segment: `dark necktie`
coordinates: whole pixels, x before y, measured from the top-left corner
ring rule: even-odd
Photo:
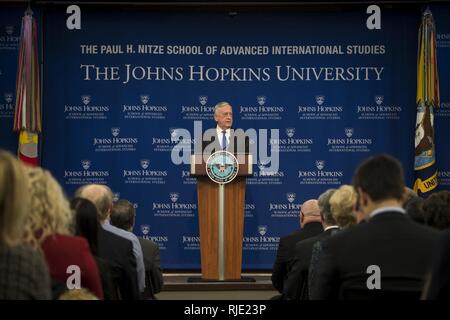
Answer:
[[[223,130],[222,133],[223,134],[222,139],[222,146],[223,150],[226,150],[227,146],[226,131],[227,130]]]

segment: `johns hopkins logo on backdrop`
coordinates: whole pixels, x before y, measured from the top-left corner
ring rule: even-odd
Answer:
[[[434,111],[434,115],[439,118],[442,117],[450,117],[450,102],[441,102],[440,105],[440,107],[433,110]]]
[[[257,225],[256,232],[252,232],[248,237],[247,235],[243,237],[243,250],[250,251],[248,250],[257,251],[276,251],[277,249],[280,237],[276,236],[271,236],[267,225]]]
[[[152,137],[151,144],[154,152],[171,152],[173,148],[177,145],[180,147],[186,147],[191,146],[193,149],[193,144],[196,142],[195,138],[190,138],[190,139],[183,137],[184,138],[179,137],[179,129],[175,128],[169,128],[166,135],[162,136]]]
[[[82,159],[80,162],[80,166],[78,170],[74,170],[64,169],[64,180],[66,185],[73,185],[96,184],[107,184],[110,173],[109,171],[102,168],[98,168],[94,167],[92,161],[88,159]]]
[[[11,93],[7,92],[9,93],[4,93],[4,99],[7,104],[11,104],[13,101],[13,93]]]
[[[120,198],[120,192],[117,192],[113,193],[113,202],[117,202]]]
[[[374,98],[375,102],[378,106],[382,105],[384,98],[384,96],[376,95]]]
[[[110,111],[110,105],[99,105],[95,103],[91,104],[93,100],[91,95],[87,94],[82,94],[79,102],[72,104],[68,104],[64,105],[64,112],[66,120],[103,120],[108,119],[108,115]]]
[[[165,184],[168,174],[167,170],[159,170],[151,167],[151,163],[149,159],[141,159],[139,162],[139,166],[129,167],[122,169],[122,177],[125,184],[153,184],[158,185]]]
[[[286,196],[289,203],[293,203],[294,202],[296,197],[296,193],[287,193]]]
[[[112,127],[111,130],[111,134],[114,136],[112,137],[117,137],[120,133],[120,127]]]
[[[265,225],[260,225],[259,227],[258,225],[258,230],[260,235],[263,236],[266,234],[267,230],[267,226]]]
[[[82,160],[81,163],[84,170],[89,170],[91,165],[91,161],[89,160]]]
[[[12,25],[6,25],[5,28],[5,33],[10,36],[14,33],[14,26]]]
[[[5,25],[2,32],[0,34],[0,50],[18,50],[20,38],[16,29],[13,25]]]
[[[180,108],[180,112],[182,115],[182,119],[189,120],[213,120],[214,106],[208,106],[208,96],[204,95],[199,95],[197,100],[192,103],[186,104],[182,104]]]
[[[197,205],[195,199],[191,199],[191,201],[187,201],[183,200],[182,193],[175,191],[169,192],[168,201],[158,202],[152,202],[152,210],[155,217],[194,217],[197,209]]]
[[[208,97],[203,95],[198,97],[200,98],[199,99],[200,105],[204,106],[206,105],[208,101]]]
[[[256,207],[254,203],[245,203],[244,210],[244,217],[247,218],[253,218]]]
[[[323,95],[318,95],[315,97],[316,101],[316,102],[318,106],[322,106],[325,101],[325,96]]]
[[[247,178],[246,184],[251,185],[282,185],[285,177],[284,171],[280,167],[278,170],[270,169],[270,165],[265,162],[258,161],[257,166],[259,170],[254,170],[252,178]]]
[[[174,128],[169,128],[170,135],[171,141],[171,142],[176,143],[178,142],[179,138],[177,138],[178,136],[178,129]]]
[[[344,130],[344,137],[332,137],[327,138],[327,144],[329,152],[369,152],[371,151],[370,147],[373,145],[374,139],[370,137],[363,137],[355,136],[355,132],[354,128],[350,127],[346,127]]]
[[[182,244],[183,250],[200,250],[200,237],[197,235],[182,235],[180,239],[180,240]]]
[[[268,98],[264,95],[260,95],[256,97],[254,106],[250,104],[248,105],[242,105],[238,107],[239,114],[242,120],[279,120],[283,119],[283,114],[287,108],[274,104],[268,103]]]
[[[327,164],[325,160],[317,160],[313,163],[311,163],[310,167],[305,170],[305,168],[301,168],[301,170],[298,170],[298,174],[297,176],[300,181],[300,185],[323,185],[327,186],[334,187],[342,184],[342,180],[344,176],[344,172],[340,170],[331,170],[327,168]]]
[[[437,34],[436,35],[436,42],[437,48],[448,48],[450,45],[450,33],[439,33]],[[447,31],[446,29],[445,31]]]
[[[315,104],[313,103],[303,105],[299,105],[297,113],[300,120],[340,120],[342,116],[343,111],[343,107],[339,105],[329,105],[327,101],[327,104],[325,95],[316,95],[314,98]]]
[[[258,96],[257,99],[257,101],[260,106],[264,106],[266,102],[266,96]]]
[[[294,136],[295,132],[295,128],[286,128],[286,136],[287,134],[288,138],[292,138]]]
[[[383,95],[375,95],[373,98],[373,103],[365,104],[356,106],[356,111],[359,120],[400,120],[400,114],[402,111],[402,107],[397,105],[387,105],[383,102],[385,100]]]
[[[270,145],[274,147],[273,151],[284,152],[311,152],[311,147],[314,142],[312,138],[301,138],[295,137],[296,133],[296,128],[290,127],[285,129],[286,138],[272,139],[272,137],[269,141]]]
[[[142,169],[144,169],[144,170],[148,168],[150,163],[151,162],[147,159],[141,159],[140,161]]]
[[[322,170],[325,166],[325,160],[316,160],[316,166],[318,170]]]
[[[122,109],[123,117],[126,119],[136,119],[159,120],[165,120],[168,109],[166,105],[156,105],[151,103],[151,98],[149,94],[145,93],[139,95],[139,99],[132,99],[132,102],[130,103],[123,104]]]
[[[178,201],[179,197],[179,193],[177,192],[171,192],[170,194],[170,198],[173,203],[176,203]]]
[[[91,96],[89,95],[82,95],[81,98],[84,105],[89,105],[89,104],[91,101]]]
[[[269,204],[269,208],[270,216],[280,218],[295,217],[299,217],[299,212],[301,205],[297,203],[296,192],[288,192],[287,193],[279,195],[279,201],[271,202]]]
[[[14,107],[15,109],[14,101],[14,97],[13,93],[9,92],[4,92],[3,96],[3,100],[4,101],[0,100],[0,118],[12,118],[14,115]]]
[[[166,250],[167,248],[167,244],[169,241],[169,237],[166,235],[159,234],[155,234],[155,232],[151,232],[151,228],[150,225],[144,224],[143,223],[140,227],[140,231],[142,238],[155,242],[158,246],[160,250]]]
[[[348,138],[351,138],[354,132],[354,129],[352,128],[345,128],[344,131],[345,129],[345,133]]]
[[[193,185],[197,183],[197,179],[193,177],[191,177],[190,172],[189,170],[182,170],[181,173],[182,183],[185,185]]]
[[[443,170],[438,170],[438,177],[439,187],[443,187],[448,189],[448,188],[450,185],[450,172],[449,170],[441,169]]]
[[[141,231],[143,236],[148,236],[150,231],[150,226],[148,225],[141,225]]]
[[[140,99],[143,105],[147,105],[147,104],[149,101],[150,96],[147,94],[141,94],[140,97]]]
[[[139,139],[137,137],[123,136],[122,132],[120,127],[111,127],[110,132],[111,136],[107,137],[94,137],[92,143],[95,149],[95,152],[131,152],[136,151],[137,144],[139,143]]]

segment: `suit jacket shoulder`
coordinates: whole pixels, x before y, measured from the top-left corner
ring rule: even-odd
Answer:
[[[137,282],[136,259],[133,250],[133,246],[131,241],[114,234],[100,227],[98,235],[98,246],[99,256],[110,262],[113,267],[113,276],[118,285],[123,299],[139,300],[140,296]]]

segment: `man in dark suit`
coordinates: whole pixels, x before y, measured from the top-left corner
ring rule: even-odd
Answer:
[[[160,259],[159,248],[157,244],[150,240],[139,238],[140,243],[143,251],[146,276],[146,286],[143,295],[143,299],[156,299],[154,295],[160,292],[163,285],[163,279],[162,270],[160,264]],[[134,227],[136,214],[134,206],[129,201],[124,199],[120,199],[114,204],[110,219],[112,225],[127,231],[132,232]]]
[[[217,151],[224,150],[228,151],[234,154],[243,153],[249,153],[249,137],[244,135],[243,130],[236,130],[232,129],[233,119],[233,115],[232,106],[227,102],[219,102],[214,109],[214,119],[217,124],[215,129],[210,129],[205,132],[203,141],[202,142],[202,150],[207,156]]]
[[[430,280],[427,284],[427,288],[425,289],[424,296],[426,299],[433,300],[450,300],[450,229],[442,233],[439,240],[435,253],[433,266]]]
[[[279,244],[275,263],[274,263],[272,276],[271,278],[273,286],[281,293],[283,293],[284,283],[291,266],[294,256],[294,252],[296,243],[305,239],[315,236],[324,230],[320,221],[320,211],[318,205],[317,200],[308,200],[301,206],[300,215],[300,221],[301,229],[296,231],[289,235],[281,238]]]
[[[112,267],[113,277],[118,288],[121,299],[130,300],[139,300],[140,296],[137,279],[137,263],[135,255],[133,251],[133,245],[131,241],[117,235],[103,228],[99,228],[98,237],[98,253],[99,257],[104,259],[110,263]],[[111,209],[110,204],[112,201],[112,194],[107,186],[95,185],[85,185],[76,191],[75,196],[87,199],[94,203],[97,209],[98,217],[100,223],[104,222],[108,218]]]
[[[353,179],[354,187],[358,194],[359,206],[365,216],[367,222],[328,238],[328,245],[317,267],[317,289],[310,293],[310,299],[337,299],[408,298],[419,298],[424,276],[430,265],[431,253],[437,238],[437,232],[414,222],[408,219],[402,206],[404,189],[403,170],[398,160],[386,155],[369,158],[360,165]]]
[[[133,253],[133,249],[131,241],[130,241],[101,228],[99,228],[98,237],[98,251],[99,257],[109,262],[112,267],[112,274],[113,278],[117,283],[120,294],[120,298],[126,300],[139,300],[140,296],[137,283],[136,259]]]
[[[283,294],[284,298],[288,300],[309,300],[308,285],[308,277],[313,245],[318,242],[329,237],[339,229],[332,215],[329,200],[336,190],[337,189],[329,189],[318,197],[318,205],[320,210],[321,220],[324,231],[316,236],[297,242],[295,246],[295,254],[291,268],[284,283]]]

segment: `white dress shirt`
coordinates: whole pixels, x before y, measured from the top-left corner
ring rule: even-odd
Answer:
[[[403,208],[399,207],[381,207],[383,208],[379,208],[371,212],[369,216],[370,218],[374,217],[374,216],[387,211],[393,211],[401,213],[406,214],[406,212]]]
[[[222,129],[217,125],[216,129],[217,133],[217,136],[219,140],[219,143],[222,149],[223,149],[222,141],[223,137],[222,131],[224,130]],[[230,145],[230,141],[231,129],[229,128],[230,129],[226,129],[226,133],[225,134],[227,141],[227,147]]]

